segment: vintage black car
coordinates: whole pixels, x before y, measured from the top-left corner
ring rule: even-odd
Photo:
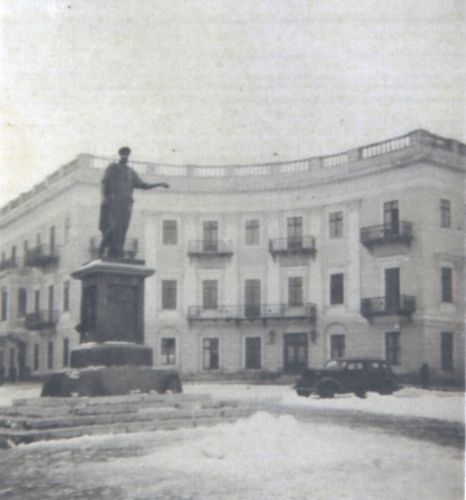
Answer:
[[[304,371],[294,386],[298,395],[307,397],[313,393],[317,393],[321,398],[332,398],[335,394],[348,393],[354,393],[359,397],[365,397],[368,391],[373,391],[387,395],[401,388],[398,383],[389,365],[385,361],[378,359],[358,358],[329,360],[322,369],[308,369]]]

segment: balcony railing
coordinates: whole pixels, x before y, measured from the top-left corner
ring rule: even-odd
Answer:
[[[412,223],[404,221],[400,221],[396,223],[390,223],[362,228],[360,232],[360,239],[362,244],[369,247],[375,244],[382,244],[396,242],[401,242],[406,244],[410,244],[413,237],[412,230]]]
[[[59,312],[55,310],[43,310],[30,313],[26,314],[24,323],[26,329],[31,330],[38,330],[51,329],[55,327],[58,322],[59,318]]]
[[[13,269],[17,268],[18,266],[16,259],[15,259],[9,258],[11,259],[6,259],[0,262],[0,271],[6,270]]]
[[[233,255],[233,246],[231,241],[219,240],[192,240],[188,242],[188,255],[192,257],[206,257],[210,256],[223,257],[221,256],[227,257]]]
[[[133,238],[126,241],[123,249],[124,253],[124,259],[135,259],[138,253],[139,249],[139,242],[137,238]],[[91,259],[93,260],[98,258],[100,239],[96,237],[91,237],[89,245],[89,254]]]
[[[314,236],[303,236],[301,237],[293,237],[273,239],[269,239],[269,250],[272,256],[279,255],[301,254],[310,255],[314,255],[316,251],[315,240]]]
[[[379,297],[365,298],[361,299],[361,313],[364,317],[369,318],[377,316],[398,315],[410,318],[416,309],[416,302],[414,296],[402,295],[398,298],[400,299],[394,298]]]
[[[36,267],[44,267],[57,264],[59,257],[58,250],[56,246],[50,247],[52,246],[44,244],[40,244],[35,247],[27,251],[25,262],[27,266]]]
[[[256,319],[307,319],[312,320],[316,318],[316,305],[308,302],[300,305],[276,304],[244,305],[220,305],[215,308],[206,308],[202,305],[190,306],[188,309],[188,320],[243,320],[247,319],[251,320]]]

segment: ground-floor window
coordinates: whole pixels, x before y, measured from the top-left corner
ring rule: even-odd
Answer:
[[[176,338],[161,338],[161,365],[176,365]]]
[[[247,337],[245,343],[245,365],[246,369],[261,369],[261,337]]]
[[[35,344],[34,347],[34,353],[33,368],[34,370],[38,370],[39,368],[39,358],[40,354],[39,348],[39,344]]]
[[[401,357],[400,336],[400,332],[385,332],[385,348],[386,360],[388,364],[393,365],[401,365]]]
[[[47,365],[48,369],[53,369],[54,348],[54,344],[53,341],[49,341],[48,343],[47,356]]]
[[[453,333],[447,332],[441,332],[441,370],[453,370],[454,366],[453,359]]]
[[[219,338],[203,338],[203,370],[218,369],[219,367]]]
[[[16,366],[15,358],[16,354],[15,348],[11,348],[10,351],[10,368]]]
[[[330,336],[330,355],[331,359],[343,358],[345,355],[345,334],[336,334]]]
[[[63,341],[63,366],[67,367],[69,364],[69,340],[68,338],[64,338]]]

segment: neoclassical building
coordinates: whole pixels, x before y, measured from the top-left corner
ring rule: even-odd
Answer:
[[[426,361],[435,377],[447,380],[463,378],[464,365],[465,303],[464,297],[465,235],[464,229],[466,145],[419,129],[407,135],[333,155],[280,163],[233,166],[179,166],[132,162],[132,166],[148,181],[167,181],[171,190],[135,192],[135,209],[127,240],[127,253],[144,259],[157,273],[146,281],[145,324],[146,343],[154,348],[154,366],[180,369],[183,374],[251,372],[298,372],[306,366],[317,367],[330,358],[345,356],[372,356],[386,359],[399,374],[415,374]],[[38,375],[68,366],[70,349],[80,341],[75,329],[79,316],[80,282],[72,279],[70,273],[95,257],[100,237],[97,229],[102,174],[110,159],[83,154],[1,209],[0,218],[1,244],[0,283],[1,290],[0,359],[8,372],[11,367]]]

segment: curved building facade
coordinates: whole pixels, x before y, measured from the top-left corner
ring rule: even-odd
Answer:
[[[465,238],[464,234],[466,145],[419,129],[404,136],[330,156],[281,163],[243,166],[179,166],[132,162],[132,166],[148,181],[162,180],[170,183],[171,190],[136,192],[133,218],[127,239],[127,251],[144,259],[157,273],[146,281],[145,342],[153,347],[155,366],[179,369],[183,374],[283,372],[296,373],[308,366],[319,366],[327,359],[344,356],[371,356],[387,359],[398,373],[415,374],[427,362],[435,378],[461,380],[464,370],[465,295],[464,290]],[[111,159],[83,155],[58,170],[33,189],[4,207],[0,214],[2,260],[0,275],[1,296],[0,349],[4,367],[39,374],[68,365],[69,351],[79,340],[74,328],[79,318],[80,283],[70,279],[70,273],[94,257],[100,237],[97,228],[102,173]]]

